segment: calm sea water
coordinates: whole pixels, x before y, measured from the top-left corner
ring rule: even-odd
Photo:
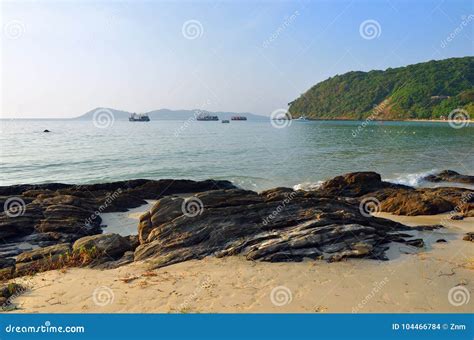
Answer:
[[[234,122],[223,124],[219,122],[175,121],[154,121],[147,123],[131,123],[127,121],[116,121],[105,128],[98,128],[92,122],[80,121],[54,121],[2,120],[1,124],[0,145],[1,168],[0,185],[27,183],[61,182],[80,184],[139,178],[159,179],[163,178],[214,179],[227,179],[244,188],[259,190],[277,186],[308,186],[337,175],[355,171],[371,170],[381,173],[383,178],[391,181],[417,185],[424,174],[437,170],[451,169],[468,174],[474,173],[474,126],[455,129],[444,123],[396,122],[375,122],[363,128],[360,122],[336,122],[332,121],[302,122],[293,121],[289,127],[275,128],[269,122]],[[49,129],[52,133],[43,133],[43,129]]]

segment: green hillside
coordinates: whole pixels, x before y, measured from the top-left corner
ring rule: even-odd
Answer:
[[[293,118],[303,116],[316,119],[364,119],[370,116],[375,119],[434,119],[446,116],[454,109],[458,108],[465,109],[474,118],[474,57],[453,58],[439,61],[431,61],[398,68],[390,68],[384,71],[352,72],[330,78],[317,84],[290,104],[289,110]]]

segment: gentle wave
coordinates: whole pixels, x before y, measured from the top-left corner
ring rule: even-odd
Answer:
[[[419,187],[424,185],[428,183],[424,179],[426,176],[431,175],[438,172],[438,170],[437,169],[433,169],[429,171],[414,173],[400,174],[400,175],[394,178],[388,178],[383,180],[385,181],[396,184],[400,184],[415,187]]]

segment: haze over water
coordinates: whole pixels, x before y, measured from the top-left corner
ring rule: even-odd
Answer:
[[[227,179],[244,188],[258,190],[279,186],[294,186],[302,183],[306,186],[344,173],[358,171],[377,171],[383,178],[415,186],[422,174],[436,170],[450,169],[467,174],[473,174],[474,164],[474,128],[470,126],[455,129],[444,123],[416,122],[374,122],[356,132],[362,122],[334,121],[292,122],[290,126],[275,129],[269,122],[233,122],[226,124],[211,122],[153,121],[149,123],[135,123],[116,121],[104,128],[97,128],[92,121],[54,121],[2,120],[1,125],[0,144],[1,169],[0,185],[31,183],[60,182],[82,184],[141,178],[158,179],[166,178],[209,179]],[[43,133],[43,129],[49,129],[52,133]]]

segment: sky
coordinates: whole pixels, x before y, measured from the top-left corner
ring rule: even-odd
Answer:
[[[105,107],[136,112],[144,112],[162,108],[175,109],[201,109],[215,111],[250,112],[266,116],[278,109],[286,109],[288,103],[317,83],[334,75],[356,70],[384,69],[437,59],[474,55],[474,4],[473,0],[433,1],[426,0],[412,1],[383,0],[359,1],[143,1],[2,1],[1,6],[1,118],[65,118],[78,116],[97,107]]]

